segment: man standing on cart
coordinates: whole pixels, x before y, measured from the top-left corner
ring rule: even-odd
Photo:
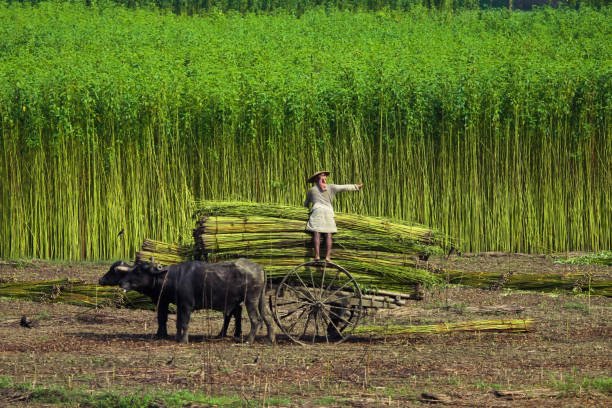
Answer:
[[[355,184],[340,185],[332,184],[327,184],[327,176],[331,173],[328,171],[318,171],[306,180],[315,185],[308,190],[304,206],[310,209],[309,219],[306,226],[306,230],[312,233],[313,237],[314,255],[314,261],[320,260],[320,248],[321,234],[325,234],[326,246],[326,254],[325,261],[331,262],[332,246],[332,234],[337,232],[334,216],[333,201],[335,195],[340,192],[349,191],[358,191],[362,189],[363,183]]]

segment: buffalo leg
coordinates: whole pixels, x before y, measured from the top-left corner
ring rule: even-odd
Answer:
[[[157,311],[158,329],[156,335],[157,338],[168,338],[167,328],[168,310],[169,304],[165,302],[160,303]]]
[[[221,331],[217,336],[217,338],[225,338],[227,335],[227,330],[233,314],[224,314],[224,318],[223,325]]]
[[[241,319],[242,311],[242,307],[239,303],[234,309],[233,313],[235,326],[234,334],[234,338],[240,338],[242,334],[242,323]]]
[[[272,345],[274,344],[276,339],[275,334],[274,328],[270,321],[269,315],[268,314],[268,310],[266,306],[265,297],[265,291],[262,292],[259,298],[259,310],[260,316],[263,320],[267,328],[268,338]]]
[[[229,326],[232,316],[234,319],[235,324],[234,337],[238,339],[241,335],[241,316],[242,308],[240,304],[238,304],[228,313],[224,314],[224,320],[223,325],[221,331],[217,337],[218,338],[225,338],[227,335],[227,330]]]
[[[261,319],[258,308],[258,303],[259,299],[250,299],[244,302],[248,313],[251,325],[251,329],[248,336],[247,343],[253,343],[256,335],[261,325]]]
[[[177,342],[184,343],[188,343],[188,327],[191,313],[192,309],[189,305],[181,304],[177,304],[176,337]]]
[[[330,338],[335,339],[341,338],[342,336],[341,332],[346,328],[353,316],[354,310],[349,311],[350,303],[347,298],[343,302],[333,303],[331,305],[330,312],[330,321],[327,327],[327,333]]]
[[[327,327],[327,336],[333,339],[341,338],[341,329],[345,326],[341,323],[344,318],[345,313],[346,314],[345,310],[336,306],[332,306],[330,310],[331,310],[330,317],[330,321]]]

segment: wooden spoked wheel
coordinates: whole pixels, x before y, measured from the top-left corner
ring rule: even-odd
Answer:
[[[300,265],[288,273],[277,287],[270,300],[272,310],[275,321],[284,334],[297,343],[304,344],[321,342],[332,343],[340,343],[350,337],[358,323],[363,313],[362,296],[359,286],[350,273],[342,267],[334,263],[321,261],[312,261]]]

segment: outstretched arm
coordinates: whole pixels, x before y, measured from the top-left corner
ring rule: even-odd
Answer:
[[[332,185],[333,190],[334,188],[334,193],[337,193],[347,191],[358,191],[362,189],[363,187],[363,183],[358,183],[360,184],[354,184],[336,185]]]

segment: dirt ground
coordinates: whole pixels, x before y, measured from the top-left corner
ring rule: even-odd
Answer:
[[[355,337],[343,344],[319,344],[300,346],[281,338],[276,346],[267,345],[264,331],[260,332],[255,345],[249,345],[230,339],[213,339],[221,327],[221,317],[217,312],[201,311],[194,314],[190,328],[191,342],[187,345],[152,338],[156,328],[155,314],[150,311],[106,308],[96,309],[66,305],[0,299],[0,379],[8,379],[14,384],[82,390],[91,393],[145,394],[157,391],[171,392],[185,390],[216,396],[238,397],[238,405],[262,406],[426,406],[428,398],[446,406],[519,406],[558,407],[612,406],[611,372],[612,302],[610,298],[508,291],[493,291],[451,286],[426,289],[425,299],[394,310],[382,310],[368,315],[366,324],[427,324],[489,319],[531,318],[535,320],[533,331],[526,333],[461,333]],[[528,270],[536,273],[575,272],[585,268],[594,268],[598,275],[612,276],[612,267],[584,267],[553,264],[553,258],[521,255],[493,256],[489,255],[433,260],[438,266],[469,271],[489,271]],[[29,261],[25,262],[0,262],[0,281],[22,281],[71,277],[94,283],[108,268],[111,263],[56,263]],[[31,399],[31,395],[16,386],[0,387],[0,406],[51,406]],[[492,312],[482,306],[504,306],[515,311]],[[19,326],[22,315],[32,320],[32,329]],[[171,314],[169,325],[170,334],[174,333],[174,318]],[[243,327],[247,332],[249,324],[245,319]]]

